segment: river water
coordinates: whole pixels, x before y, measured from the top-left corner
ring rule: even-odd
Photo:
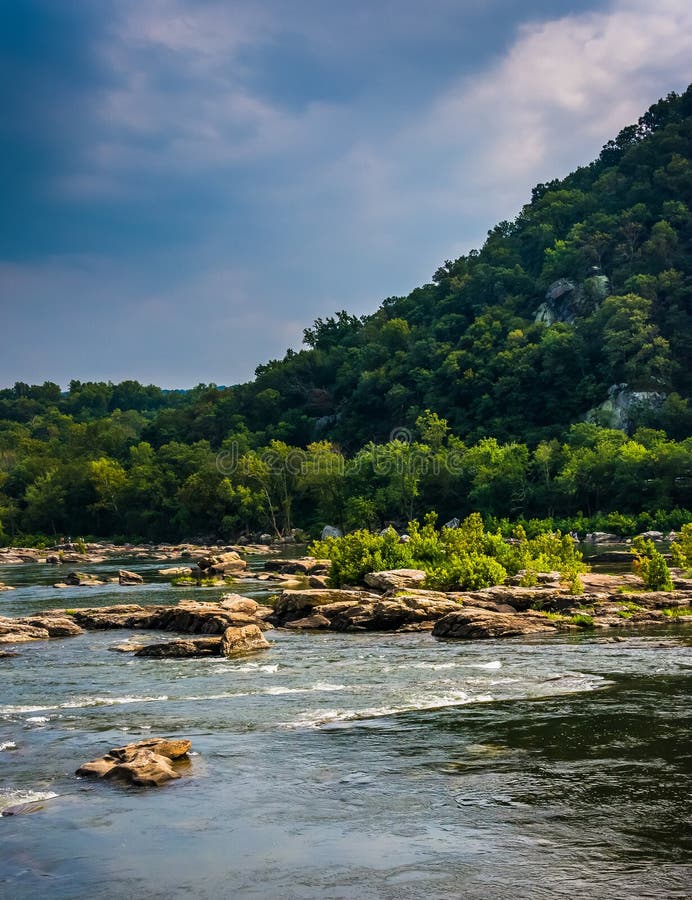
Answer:
[[[147,660],[108,651],[133,633],[117,631],[18,645],[19,657],[0,659],[0,807],[40,799],[33,814],[0,818],[0,897],[17,898],[397,898],[690,898],[690,686],[692,682],[692,629],[673,625],[657,632],[579,633],[546,638],[440,643],[427,634],[365,635],[267,633],[272,650],[243,660]],[[47,582],[60,579],[56,568],[24,566],[0,569],[0,581],[21,586],[0,596],[1,615],[21,615],[51,607],[91,606],[116,602],[161,603],[188,596],[213,600],[221,590],[172,588],[162,583],[55,590]],[[75,778],[76,766],[116,746],[150,736],[191,737],[194,752],[184,777],[159,789],[135,789]],[[107,576],[123,565],[151,577],[161,563],[145,565],[129,559],[88,568]],[[247,581],[242,592],[261,600],[266,584]],[[135,632],[135,639],[149,643],[157,634]]]

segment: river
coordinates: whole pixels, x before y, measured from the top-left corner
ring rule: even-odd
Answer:
[[[18,657],[0,659],[0,807],[40,799],[35,813],[0,818],[0,896],[11,898],[359,898],[484,898],[684,898],[690,897],[690,702],[692,629],[673,625],[659,631],[580,632],[532,639],[439,643],[428,634],[304,634],[270,630],[271,651],[239,660],[142,660],[108,650],[133,633],[116,631],[17,645]],[[0,595],[2,615],[23,615],[50,607],[169,602],[184,596],[215,599],[220,589],[181,589],[158,582],[128,588],[112,585],[55,590],[56,569],[28,565],[0,568],[0,580],[20,587]],[[161,789],[135,789],[75,778],[76,766],[116,746],[150,736],[190,737],[194,745],[188,773]],[[124,566],[152,578],[159,565],[125,559],[85,568],[104,577]],[[267,583],[247,582],[241,592],[262,600]],[[134,633],[137,640],[156,640],[156,633]]]

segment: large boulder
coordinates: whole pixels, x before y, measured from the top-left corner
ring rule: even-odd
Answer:
[[[180,773],[175,770],[172,762],[186,759],[191,746],[190,740],[170,740],[154,738],[112,749],[104,756],[86,763],[79,767],[75,773],[79,776],[95,777],[119,780],[131,785],[146,786],[159,786],[167,781],[180,778]]]
[[[242,571],[247,568],[247,562],[241,558],[237,552],[233,551],[229,551],[221,553],[208,555],[199,559],[197,562],[198,567],[203,571],[215,574],[226,575]]]
[[[334,526],[329,525],[325,525],[322,530],[321,535],[321,539],[323,540],[327,538],[339,538],[343,536],[342,531],[338,528]]]
[[[128,586],[144,584],[144,579],[140,574],[127,570],[119,570],[118,576],[119,584]]]
[[[238,627],[229,627],[224,631],[221,642],[221,653],[227,657],[232,657],[261,650],[267,650],[271,647],[256,624]]]
[[[554,632],[557,626],[554,622],[538,613],[506,614],[473,607],[462,607],[450,613],[436,622],[432,632],[434,637],[452,639],[466,639],[495,638],[548,632]]]
[[[364,579],[367,585],[383,592],[402,590],[421,587],[426,579],[426,573],[422,570],[401,568],[403,569],[398,569],[367,573]]]
[[[283,591],[275,601],[273,614],[270,620],[276,624],[282,625],[289,621],[303,618],[310,615],[316,607],[331,603],[371,600],[378,599],[377,596],[364,591],[341,589],[324,589],[292,590],[288,589]]]

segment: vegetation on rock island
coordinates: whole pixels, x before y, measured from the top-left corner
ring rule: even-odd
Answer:
[[[391,527],[378,535],[361,529],[342,537],[330,537],[313,542],[309,551],[317,557],[331,559],[330,582],[335,588],[347,584],[360,584],[368,572],[402,568],[423,569],[427,574],[425,587],[445,591],[474,590],[501,583],[510,575],[522,574],[521,583],[527,586],[535,584],[538,572],[558,571],[576,593],[582,590],[577,574],[587,570],[571,536],[544,533],[530,540],[521,526],[514,528],[512,539],[507,542],[500,532],[487,531],[480,515],[474,512],[456,527],[435,528],[435,513],[426,515],[423,525],[415,521],[408,522],[407,540],[402,540]]]

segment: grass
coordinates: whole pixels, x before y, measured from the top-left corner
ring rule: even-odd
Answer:
[[[594,628],[594,622],[593,618],[589,613],[582,612],[569,616],[555,612],[547,612],[538,610],[549,620],[573,625],[584,628]]]
[[[673,618],[677,617],[686,616],[692,616],[692,607],[673,607],[671,608],[666,608],[662,610],[663,615]]]

